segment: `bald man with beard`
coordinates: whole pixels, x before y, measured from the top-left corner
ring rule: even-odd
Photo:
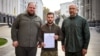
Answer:
[[[82,17],[78,15],[78,9],[77,5],[73,4],[69,5],[69,12],[70,16],[63,21],[62,27],[63,37],[64,35],[62,42],[62,50],[65,51],[65,56],[85,56],[87,52],[88,47],[90,38],[90,33],[88,24],[86,20],[87,19],[85,19]]]

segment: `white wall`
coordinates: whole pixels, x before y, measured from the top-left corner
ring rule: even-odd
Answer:
[[[60,10],[62,16],[64,13],[65,16],[69,16],[69,5],[73,2],[68,2],[60,4],[60,6],[61,12]]]
[[[74,0],[74,2],[78,7],[79,10],[78,13],[80,16],[83,16],[83,11],[82,13],[83,9],[83,6],[81,5],[82,1],[78,0]]]
[[[14,15],[17,16],[17,15],[26,11],[26,9],[28,2],[36,2],[37,6],[36,10],[36,14],[42,19],[43,19],[43,5],[41,0],[4,0],[0,0],[0,12],[10,15]],[[3,3],[1,2],[3,1]]]
[[[0,12],[2,12],[2,0],[0,0]]]
[[[0,11],[3,13],[10,15],[15,15],[14,11],[17,12],[17,6],[18,8],[17,4],[18,6],[17,2],[18,4],[17,0],[0,0]],[[17,14],[17,13],[16,12],[16,14]]]
[[[5,13],[6,15],[6,8],[7,10],[6,3],[7,5],[6,0],[3,0],[3,5],[2,3],[3,8],[2,9],[2,13]]]
[[[61,15],[69,16],[68,15],[68,8],[66,4],[62,4],[60,5],[61,7]]]
[[[9,0],[11,1],[9,5],[9,13],[11,16],[13,9],[12,11],[13,6],[12,8],[13,3],[11,2],[14,0]]]
[[[43,6],[42,2],[38,0],[37,3],[37,10],[36,14],[43,20]]]
[[[9,10],[10,6],[9,3],[10,5],[9,0],[6,0],[6,6],[7,6],[6,10],[6,14],[9,14]]]

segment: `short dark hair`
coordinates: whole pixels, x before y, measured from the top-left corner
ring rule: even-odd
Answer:
[[[27,6],[29,6],[31,4],[35,4],[35,6],[36,6],[35,2],[29,2]]]
[[[49,12],[48,11],[47,16],[49,15],[53,15],[54,17],[54,13],[53,12]]]

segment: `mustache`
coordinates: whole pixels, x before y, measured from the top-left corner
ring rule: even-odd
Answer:
[[[48,20],[48,24],[52,24],[54,22],[50,20],[49,22]]]
[[[70,13],[75,13],[71,11],[70,11]]]

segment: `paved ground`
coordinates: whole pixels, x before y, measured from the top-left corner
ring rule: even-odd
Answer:
[[[0,47],[0,56],[15,56],[14,53],[14,46],[13,48],[11,38],[10,31],[11,29],[7,26],[2,26],[4,27],[0,27],[0,37],[2,37],[8,39],[8,43],[4,46]],[[85,56],[100,56],[100,42],[99,44],[100,38],[100,33],[97,33],[94,28],[90,28],[91,33],[90,46],[89,44],[88,54]],[[61,47],[61,42],[58,42],[58,51],[59,49],[58,55],[60,56],[64,56],[64,52],[62,52]],[[39,48],[38,47],[37,56],[40,56],[41,49]]]
[[[90,43],[87,56],[100,56],[100,33],[96,32],[95,28],[90,28],[91,37],[90,42]]]

